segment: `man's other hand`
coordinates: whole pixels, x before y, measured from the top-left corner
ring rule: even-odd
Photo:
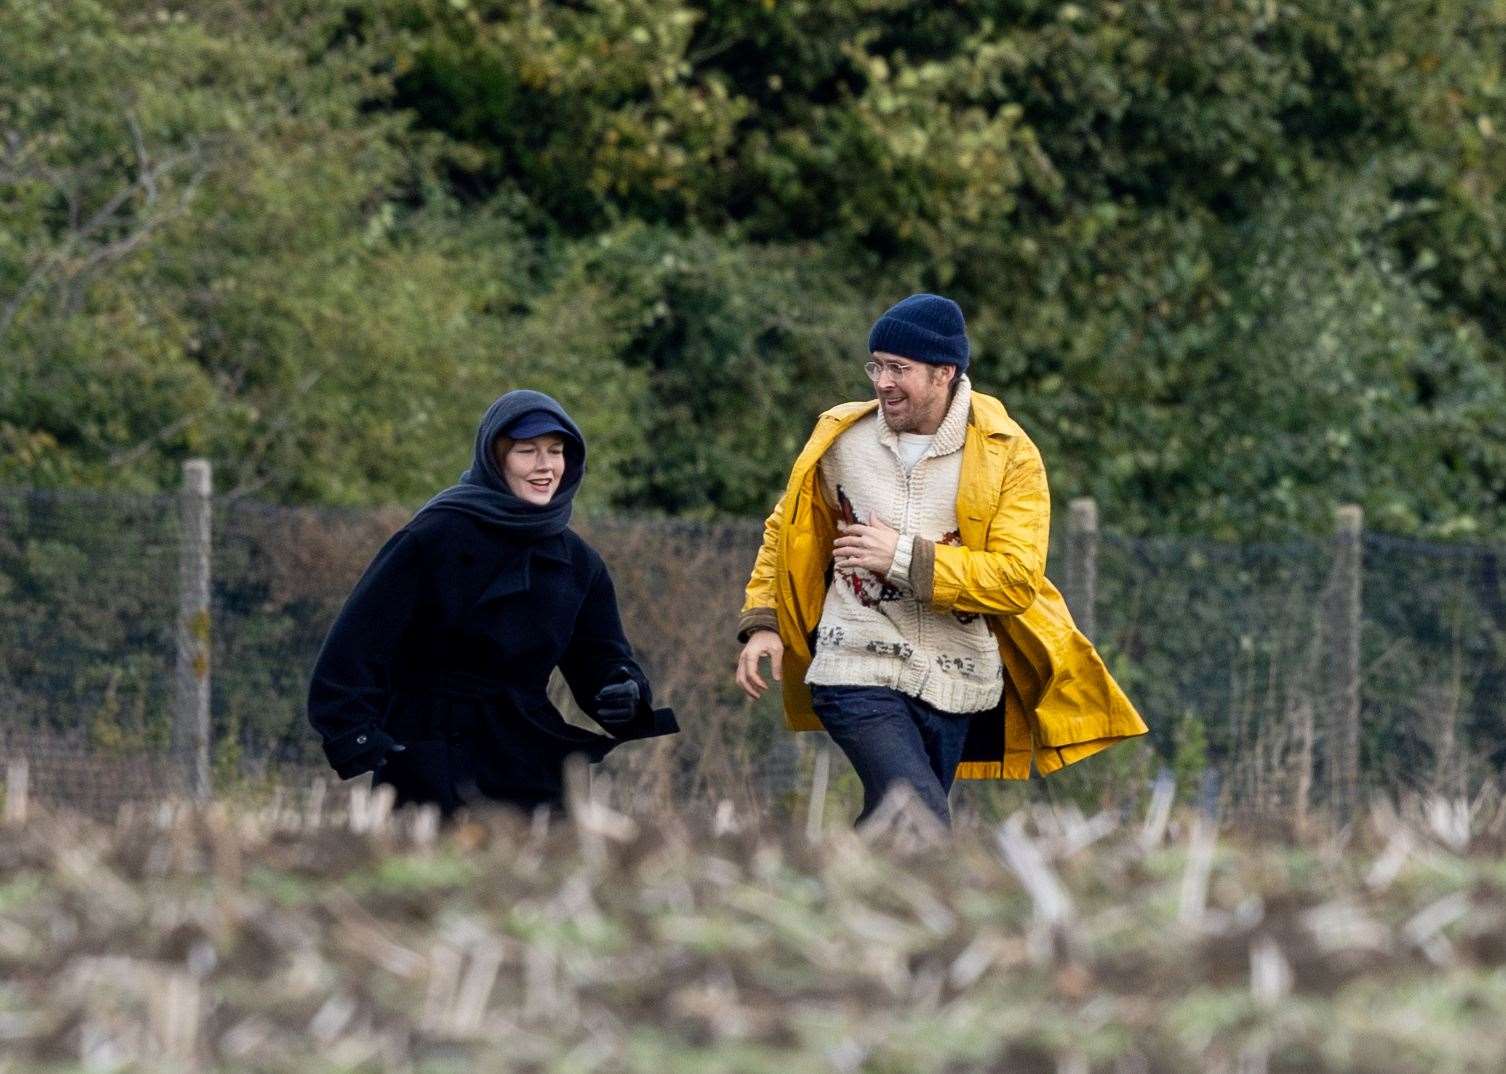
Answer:
[[[784,649],[780,636],[775,631],[763,629],[753,632],[744,646],[739,657],[736,672],[736,680],[741,689],[753,700],[757,700],[767,688],[767,684],[759,673],[759,662],[766,656],[770,657],[772,674],[775,681],[782,681],[782,660]]]

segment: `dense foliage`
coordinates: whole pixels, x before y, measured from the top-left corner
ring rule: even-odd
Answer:
[[[413,502],[452,478],[467,457],[471,423],[496,392],[521,384],[547,388],[576,410],[596,449],[587,499],[599,505],[693,514],[762,512],[817,411],[868,390],[859,368],[867,324],[885,305],[919,287],[952,293],[970,314],[979,386],[1001,395],[1045,451],[1057,496],[1095,494],[1115,528],[1231,534],[1326,527],[1333,502],[1358,500],[1385,530],[1501,533],[1506,519],[1506,8],[1499,0],[1052,3],[996,0],[919,5],[892,0],[225,0],[145,6],[117,0],[9,0],[0,18],[0,482],[170,489],[183,456],[212,456],[222,490],[304,503]]]

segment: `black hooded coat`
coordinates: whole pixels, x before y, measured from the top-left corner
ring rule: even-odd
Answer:
[[[672,711],[652,708],[650,686],[624,635],[612,582],[601,557],[568,526],[570,501],[585,470],[585,444],[577,428],[553,398],[521,390],[502,397],[489,409],[478,431],[472,467],[391,537],[369,565],[332,626],[313,669],[307,712],[331,764],[343,779],[374,769],[376,781],[394,786],[398,803],[433,802],[447,813],[468,802],[492,800],[527,808],[561,802],[563,759],[574,753],[596,762],[620,742],[678,731]],[[522,414],[543,409],[566,429],[566,472],[550,505],[532,506],[508,492],[491,452],[493,440]],[[546,695],[553,668],[559,667],[577,701],[609,733],[605,736],[567,724]],[[640,699],[632,716],[607,722],[591,704],[603,686],[631,679],[639,685]]]

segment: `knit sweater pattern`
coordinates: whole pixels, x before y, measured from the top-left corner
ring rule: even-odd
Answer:
[[[843,432],[819,461],[818,483],[830,506],[837,507],[839,484],[861,521],[876,517],[900,533],[893,566],[882,578],[864,569],[836,567],[825,599],[807,684],[887,687],[917,698],[945,712],[961,714],[993,709],[1001,698],[1004,672],[996,640],[983,616],[939,610],[915,597],[909,574],[915,538],[946,544],[960,544],[956,505],[971,393],[970,382],[964,376],[928,450],[907,473],[898,450],[899,440],[879,411]]]

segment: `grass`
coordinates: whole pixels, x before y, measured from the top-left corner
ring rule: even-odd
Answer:
[[[973,820],[945,839],[904,804],[860,834],[835,820],[811,843],[799,818],[778,824],[734,815],[625,817],[598,800],[578,799],[568,820],[479,815],[440,829],[431,817],[338,796],[135,811],[111,825],[64,813],[35,813],[0,830],[0,1073],[81,1071],[456,1072],[763,1074],[1007,1071],[1028,1074],[1152,1072],[1491,1072],[1506,1070],[1506,894],[1500,814],[1482,808],[1468,842],[1431,824],[1426,808],[1379,809],[1351,827],[1299,846],[1274,831],[1227,826],[1212,840],[1206,822],[1178,813],[1164,829],[1037,805],[998,824]]]

